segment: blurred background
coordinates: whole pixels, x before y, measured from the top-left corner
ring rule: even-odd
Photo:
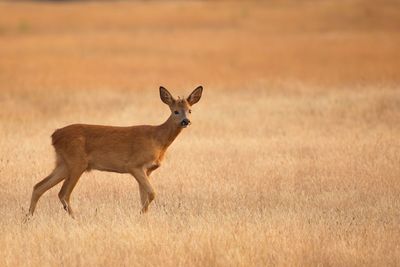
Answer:
[[[0,86],[4,89],[115,89],[130,90],[157,89],[160,84],[172,88],[192,87],[201,84],[211,89],[226,88],[261,87],[277,81],[296,81],[321,85],[362,84],[381,82],[397,82],[400,78],[400,2],[393,0],[374,1],[370,0],[323,1],[306,0],[302,1],[287,0],[250,1],[1,1],[0,7]]]

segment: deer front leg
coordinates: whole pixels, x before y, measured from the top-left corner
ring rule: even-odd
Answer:
[[[142,207],[141,213],[146,213],[151,202],[154,200],[155,196],[155,192],[149,181],[149,178],[146,173],[147,172],[142,169],[134,169],[133,171],[132,169],[132,174],[135,178],[139,184],[140,195],[141,199]]]
[[[143,186],[139,184],[139,188],[140,198],[142,206],[142,210],[148,201],[149,203],[148,194],[146,190],[144,186],[143,188]],[[146,209],[145,211],[143,210],[141,211],[143,212],[147,212],[147,208]],[[148,207],[149,204],[147,204],[147,206]]]

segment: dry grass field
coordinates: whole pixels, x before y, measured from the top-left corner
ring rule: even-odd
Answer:
[[[291,1],[203,1],[61,2],[0,2],[0,266],[331,266],[400,266],[400,3],[396,1]],[[65,213],[57,196],[60,185],[53,188],[40,199],[35,215],[29,222],[23,223],[33,185],[45,177],[54,167],[54,153],[50,143],[50,134],[56,129],[71,123],[118,125],[160,124],[169,116],[167,107],[159,100],[158,87],[163,85],[176,95],[187,95],[200,83],[205,89],[202,100],[193,109],[193,124],[181,134],[168,150],[165,162],[151,177],[157,196],[148,213],[141,216],[138,186],[132,176],[94,171],[83,175],[72,195],[72,203],[77,217],[75,221]]]

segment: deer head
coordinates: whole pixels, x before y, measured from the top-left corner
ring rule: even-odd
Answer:
[[[202,96],[203,86],[198,86],[187,98],[179,99],[181,98],[175,99],[166,88],[160,86],[160,97],[163,102],[168,105],[171,111],[171,116],[173,119],[174,123],[180,127],[185,128],[191,124],[190,118],[191,112],[191,106],[198,102]]]

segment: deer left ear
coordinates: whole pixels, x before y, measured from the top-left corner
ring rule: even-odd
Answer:
[[[193,105],[199,101],[202,95],[203,88],[202,86],[198,86],[188,97],[187,100],[190,105]]]
[[[166,104],[169,105],[173,105],[171,104],[175,101],[174,99],[170,93],[167,89],[161,86],[160,85],[159,91],[161,100]]]

